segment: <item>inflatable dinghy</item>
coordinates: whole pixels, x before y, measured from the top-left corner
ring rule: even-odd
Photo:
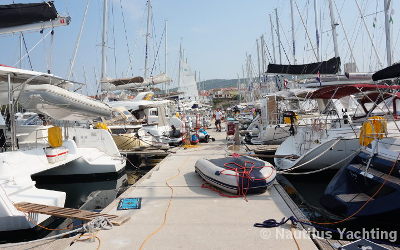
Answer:
[[[273,183],[276,175],[276,170],[270,163],[248,156],[234,156],[216,159],[199,159],[195,165],[195,171],[207,182],[225,191],[236,194],[259,193],[265,192],[269,186]]]

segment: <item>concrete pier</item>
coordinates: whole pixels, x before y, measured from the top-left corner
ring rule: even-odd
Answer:
[[[105,231],[100,231],[96,235],[100,240],[100,249],[162,249],[296,249],[298,244],[301,249],[316,249],[315,245],[305,232],[299,229],[291,230],[289,225],[271,229],[254,228],[252,224],[272,218],[279,220],[292,215],[291,211],[274,187],[264,194],[247,196],[248,202],[241,198],[225,198],[210,190],[200,187],[205,182],[194,171],[194,165],[197,160],[204,157],[211,158],[225,157],[227,153],[224,133],[213,134],[217,140],[206,144],[200,144],[197,148],[181,149],[174,154],[169,155],[135,185],[129,188],[120,198],[127,197],[142,197],[142,206],[140,210],[120,211],[116,209],[119,199],[110,204],[103,212],[125,216],[131,216],[130,220],[121,226]],[[80,241],[72,244],[68,249],[96,249],[99,244],[97,240],[94,242]],[[294,234],[296,240],[292,239]]]

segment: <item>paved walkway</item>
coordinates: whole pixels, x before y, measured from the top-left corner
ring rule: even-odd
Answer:
[[[108,231],[101,231],[96,234],[100,241],[100,249],[139,249],[142,245],[144,249],[297,249],[296,242],[292,237],[292,233],[289,226],[271,229],[262,229],[253,227],[254,222],[261,222],[266,219],[273,218],[279,220],[292,215],[288,207],[274,187],[264,194],[248,196],[248,202],[241,198],[228,198],[222,197],[212,191],[201,187],[204,182],[194,171],[194,164],[200,157],[215,158],[224,157],[226,153],[225,133],[215,134],[217,141],[206,144],[201,144],[198,148],[181,149],[165,158],[158,166],[135,185],[128,189],[121,197],[142,197],[142,208],[138,210],[124,211],[116,211],[118,200],[108,206],[103,212],[121,215],[130,215],[131,219],[123,225]],[[295,229],[294,234],[301,249],[317,249],[312,240],[302,231]],[[68,249],[96,249],[98,245],[98,240],[94,242],[76,242]],[[162,225],[165,217],[167,222]],[[171,187],[167,185],[166,180]],[[143,244],[147,237],[147,241]]]

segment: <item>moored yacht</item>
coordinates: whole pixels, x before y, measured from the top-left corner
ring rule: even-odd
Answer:
[[[70,178],[83,178],[88,181],[92,177],[98,177],[106,179],[112,179],[124,172],[125,160],[120,154],[109,132],[101,129],[90,129],[83,126],[76,127],[74,122],[89,121],[97,117],[111,115],[111,107],[82,95],[68,91],[57,86],[46,84],[53,79],[49,76],[34,85],[24,82],[24,87],[20,92],[17,98],[12,98],[9,103],[10,117],[14,117],[13,113],[17,102],[26,110],[36,112],[47,118],[45,125],[39,123],[23,126],[23,132],[19,131],[14,119],[10,119],[11,141],[7,152],[0,153],[0,191],[1,195],[0,210],[0,230],[6,231],[31,228],[47,219],[50,216],[34,214],[28,216],[17,210],[13,204],[19,202],[28,202],[63,207],[65,199],[65,193],[55,191],[36,189],[34,180],[66,180]],[[29,78],[27,70],[21,75],[13,70],[12,77],[8,78],[9,82],[21,78]],[[53,126],[57,123],[63,127]]]
[[[288,138],[282,143],[276,152],[277,155],[285,155],[296,156],[289,158],[275,158],[275,163],[278,168],[282,170],[318,170],[326,168],[338,169],[347,165],[358,152],[360,148],[358,140],[361,124],[368,116],[383,115],[390,114],[392,109],[396,110],[396,103],[391,94],[383,91],[397,88],[394,86],[362,84],[355,84],[351,85],[330,86],[319,89],[313,93],[312,98],[318,98],[322,112],[322,116],[314,121],[311,125],[298,130],[295,135]],[[388,121],[388,131],[390,135],[399,134],[395,129],[397,125],[392,119]],[[356,98],[351,95],[358,95]]]

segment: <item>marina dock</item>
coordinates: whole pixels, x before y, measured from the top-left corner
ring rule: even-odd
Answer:
[[[102,211],[106,213],[132,217],[124,224],[107,231],[99,231],[96,235],[100,240],[100,249],[161,249],[239,249],[245,245],[249,248],[267,249],[279,247],[283,249],[296,249],[296,243],[302,249],[316,249],[314,242],[308,237],[301,237],[305,234],[296,229],[293,234],[300,237],[296,240],[292,239],[292,231],[289,225],[270,229],[257,228],[253,226],[254,223],[273,218],[277,220],[294,215],[274,185],[264,194],[247,196],[248,202],[242,198],[231,198],[223,197],[211,190],[202,188],[203,180],[194,171],[194,165],[197,160],[204,157],[213,158],[223,157],[227,155],[224,132],[212,135],[218,140],[209,143],[201,144],[197,147],[186,149],[182,148],[175,153],[168,156],[153,169],[125,192],[116,200]],[[120,198],[130,198],[133,197],[142,197],[142,209],[134,210],[116,210]],[[68,249],[95,249],[99,246],[98,242],[76,241]],[[62,240],[63,244],[69,245],[66,241]]]

